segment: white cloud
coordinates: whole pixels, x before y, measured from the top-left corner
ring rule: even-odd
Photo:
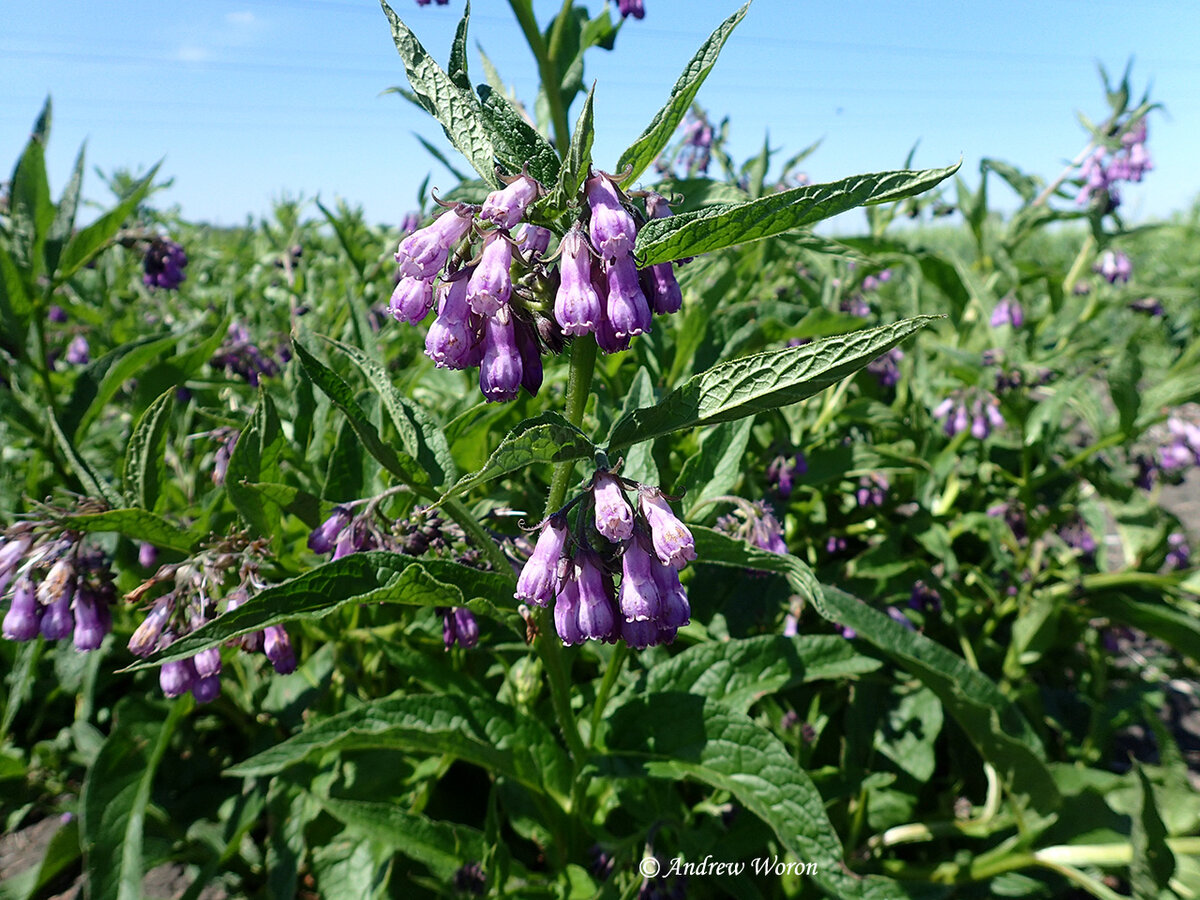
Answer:
[[[195,45],[186,44],[180,46],[176,52],[176,59],[183,62],[202,62],[208,60],[211,55],[207,48]]]
[[[257,19],[254,13],[248,10],[232,12],[225,14],[225,20],[228,24],[240,27],[251,27],[257,24]]]

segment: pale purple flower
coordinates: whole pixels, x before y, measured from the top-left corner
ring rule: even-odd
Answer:
[[[521,386],[523,374],[522,360],[516,341],[514,322],[508,316],[502,323],[499,316],[489,316],[484,321],[483,337],[484,351],[480,372],[480,388],[487,402],[497,402],[515,399]]]
[[[622,577],[618,597],[620,611],[627,621],[658,620],[662,613],[662,603],[653,575],[653,565],[655,561],[637,538],[628,544],[622,556]]]
[[[479,218],[493,222],[501,229],[510,229],[519,223],[523,217],[527,208],[538,196],[539,184],[528,175],[522,174],[502,189],[489,194],[480,209]]]
[[[486,316],[494,315],[509,302],[512,285],[511,280],[512,246],[501,232],[491,232],[485,239],[479,262],[469,277],[467,288],[467,302],[475,313]]]
[[[618,9],[622,17],[632,16],[636,19],[641,20],[645,14],[643,0],[618,0]]]
[[[197,674],[201,679],[220,674],[222,666],[221,656],[219,648],[213,647],[198,652],[193,657],[193,664]]]
[[[689,561],[696,559],[693,536],[690,531],[678,518],[671,509],[659,489],[643,487],[639,488],[639,503],[641,511],[649,526],[655,552],[661,562],[679,569],[683,568]]]
[[[427,334],[425,343],[426,353],[438,367],[461,369],[478,363],[476,348],[483,347],[467,299],[467,279],[457,279],[440,285],[438,289],[438,313]]]
[[[579,629],[584,639],[611,642],[616,639],[616,624],[612,602],[599,561],[591,551],[581,550],[575,559],[579,592]]]
[[[601,471],[596,474],[592,489],[595,507],[595,525],[600,534],[614,544],[627,540],[633,533],[633,511],[625,497],[619,482],[608,471]]]
[[[513,240],[524,254],[528,256],[544,256],[548,251],[552,233],[549,229],[523,222],[513,233]]]
[[[330,516],[319,526],[310,533],[307,542],[308,548],[314,552],[323,554],[331,552],[334,548],[338,537],[349,524],[352,518],[352,513],[348,509],[339,506],[334,508]]]
[[[545,607],[555,592],[559,564],[562,557],[568,534],[568,524],[565,516],[555,515],[544,521],[536,544],[532,553],[522,569],[516,587],[515,598]]]
[[[605,307],[605,314],[615,339],[619,340],[649,332],[651,328],[651,314],[647,299],[640,286],[636,266],[632,257],[627,255],[605,263],[604,270],[608,290]]]
[[[57,324],[61,324],[68,321],[68,315],[64,308],[57,304],[52,304],[48,311],[48,318],[50,322]]]
[[[263,629],[264,635],[264,652],[278,674],[289,674],[296,670],[296,658],[287,631],[280,625],[271,625]]]
[[[1170,569],[1176,570],[1186,568],[1190,565],[1190,547],[1185,535],[1178,532],[1173,532],[1167,537],[1168,549],[1166,556],[1166,561]]]
[[[15,641],[29,641],[36,637],[40,630],[40,623],[44,608],[36,601],[36,591],[32,581],[27,575],[19,578],[15,586],[10,606],[3,620],[2,631],[4,638]]]
[[[993,328],[997,328],[1007,324],[1017,330],[1023,325],[1024,319],[1023,308],[1017,299],[1012,297],[1005,297],[997,303],[991,316],[990,323]]]
[[[6,540],[0,544],[0,595],[4,592],[9,583],[16,574],[19,564],[27,552],[32,542],[31,537],[23,534]]]
[[[590,210],[589,234],[592,244],[605,260],[613,260],[630,254],[634,244],[636,229],[632,216],[623,207],[615,185],[609,177],[601,173],[589,178],[586,183],[587,200]]]
[[[586,240],[578,230],[572,230],[561,241],[560,283],[556,294],[554,310],[556,321],[566,334],[579,336],[597,330],[602,314],[601,300],[592,283],[591,270],[591,255]]]
[[[171,611],[171,602],[168,595],[157,602],[136,629],[128,642],[128,649],[133,655],[141,657],[149,656],[158,646]]]
[[[553,612],[556,631],[565,646],[572,646],[583,642],[585,638],[581,631],[579,621],[579,610],[580,604],[578,583],[574,573],[574,565],[572,564],[571,571],[560,585],[556,594]]]
[[[216,674],[205,676],[201,675],[195,678],[189,688],[196,702],[200,704],[206,704],[216,699],[220,692],[220,678]]]
[[[150,568],[154,567],[157,561],[158,551],[154,544],[144,541],[139,543],[138,558],[138,564],[144,568]]]
[[[396,321],[416,325],[424,320],[433,304],[433,285],[431,281],[405,275],[396,285],[389,302],[389,312]]]
[[[652,575],[659,592],[661,603],[659,623],[663,628],[677,629],[690,623],[690,606],[687,594],[680,581],[678,570],[672,566],[662,564],[653,559],[651,569]]]
[[[467,608],[438,608],[443,617],[443,642],[448,651],[456,642],[465,649],[470,649],[478,645],[479,635],[478,624],[474,616]]]
[[[197,677],[192,659],[190,656],[186,659],[169,661],[163,664],[160,670],[159,683],[164,695],[169,698],[175,698],[181,696],[189,690]]]
[[[793,490],[795,475],[805,475],[808,471],[806,457],[800,451],[794,454],[776,456],[769,465],[766,474],[768,482],[772,484],[781,498],[785,500],[789,498]]]
[[[73,642],[75,649],[80,652],[88,652],[99,648],[105,636],[111,628],[111,619],[107,612],[107,604],[97,598],[89,588],[83,586],[78,590],[74,605],[74,619]]]
[[[90,360],[90,347],[86,337],[83,335],[77,335],[70,343],[67,348],[65,355],[65,361],[73,365],[86,365]]]
[[[433,278],[444,266],[454,245],[465,236],[473,223],[470,209],[463,207],[456,207],[440,215],[432,224],[405,238],[400,244],[395,257],[401,273],[412,278],[424,280]]]
[[[1104,253],[1100,261],[1092,268],[1113,284],[1119,282],[1128,282],[1132,273],[1132,268],[1129,258],[1122,252],[1109,250]]]
[[[654,313],[661,315],[675,313],[681,309],[683,300],[681,289],[674,273],[673,263],[665,262],[652,265],[640,273],[644,288],[644,292],[650,299],[650,304]]]

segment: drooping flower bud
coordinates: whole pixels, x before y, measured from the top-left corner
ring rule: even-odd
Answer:
[[[16,574],[20,563],[31,545],[31,538],[23,534],[13,538],[11,538],[0,544],[0,595],[4,592],[10,582]]]
[[[484,321],[484,354],[480,369],[480,386],[485,399],[490,402],[514,400],[519,392],[524,372],[521,356],[516,344],[515,325],[510,316],[505,315],[503,323],[500,316],[489,316]]]
[[[681,289],[674,273],[673,263],[668,262],[651,265],[648,269],[642,270],[642,279],[645,285],[644,289],[654,313],[661,315],[675,313],[681,309],[683,300]]]
[[[139,544],[138,557],[138,564],[144,568],[153,568],[157,561],[158,550],[153,543],[143,541]]]
[[[572,570],[559,586],[554,605],[553,614],[556,631],[565,646],[572,646],[583,642],[584,638],[579,623],[579,610],[580,604],[578,583],[574,571],[573,563]]]
[[[74,626],[73,641],[75,649],[80,652],[88,652],[99,648],[105,635],[110,631],[111,622],[100,612],[102,603],[88,587],[81,587],[77,594],[74,606]]]
[[[457,207],[442,214],[430,225],[406,237],[400,244],[395,258],[402,274],[417,279],[431,279],[443,268],[453,247],[470,230],[472,219],[469,211]]]
[[[314,552],[323,554],[331,552],[335,546],[337,538],[350,522],[353,514],[348,509],[339,506],[334,508],[330,516],[316,529],[311,532],[307,541],[308,548]]]
[[[40,630],[40,622],[44,607],[37,603],[35,586],[29,576],[22,576],[16,583],[10,607],[3,620],[2,631],[4,638],[15,641],[29,641],[36,637]]]
[[[664,565],[670,565],[678,569],[683,568],[688,562],[696,558],[694,539],[690,531],[676,516],[658,489],[642,487],[639,491],[639,504],[649,526],[656,555]]]
[[[172,699],[181,696],[190,689],[197,678],[192,658],[189,657],[181,660],[174,660],[164,663],[160,669],[159,682],[164,695]]]
[[[67,555],[56,560],[37,589],[37,598],[42,605],[48,606],[57,601],[69,588],[74,576],[74,566],[72,561]]]
[[[636,19],[641,20],[645,14],[643,0],[618,0],[618,9],[622,17],[632,16]]]
[[[472,311],[485,316],[493,316],[510,301],[512,285],[511,278],[512,248],[505,236],[499,232],[491,232],[485,239],[479,262],[470,276],[467,285],[467,300]]]
[[[521,571],[514,595],[516,599],[545,607],[555,591],[559,561],[562,557],[568,533],[568,525],[565,516],[555,515],[545,521],[533,551]]]
[[[206,704],[213,701],[220,693],[220,679],[218,675],[214,674],[206,676],[202,675],[196,678],[190,686],[190,690],[196,702],[200,704]]]
[[[585,239],[581,232],[574,230],[566,235],[561,242],[560,283],[556,294],[554,310],[556,320],[565,333],[571,335],[581,335],[597,330],[602,313],[601,300],[593,285],[591,275],[591,256]]]
[[[473,356],[473,351],[480,343],[467,300],[467,282],[465,278],[441,284],[438,290],[438,316],[428,330],[425,345],[427,354],[438,367],[461,369],[478,362]]]
[[[605,264],[605,275],[608,289],[605,312],[615,338],[619,340],[651,331],[651,314],[647,299],[640,286],[636,267],[632,256],[625,255]]]
[[[521,250],[526,256],[544,256],[548,251],[552,233],[549,229],[539,226],[523,223],[513,234],[513,239]]]
[[[539,185],[532,177],[522,174],[504,188],[489,194],[483,204],[479,214],[480,218],[494,222],[499,228],[510,229],[521,221],[529,204],[535,200],[539,191]]]
[[[222,666],[220,651],[216,646],[197,652],[192,660],[198,676],[202,679],[219,674]]]
[[[456,638],[460,646],[467,650],[477,646],[479,639],[479,628],[476,618],[467,608],[454,608],[452,615],[455,625]]]
[[[396,285],[389,302],[389,312],[395,320],[415,325],[424,320],[433,304],[433,290],[432,281],[405,276]]]
[[[599,471],[596,476],[592,488],[595,507],[595,523],[597,531],[612,543],[618,543],[626,540],[633,534],[633,512],[616,478],[607,471]]]
[[[599,566],[599,561],[591,551],[585,550],[579,553],[576,560],[579,590],[579,629],[584,639],[612,642],[616,639],[615,620],[612,601],[602,572]]]
[[[522,364],[522,375],[521,384],[531,396],[535,396],[540,388],[543,378],[543,368],[541,359],[540,346],[532,327],[521,321],[515,321],[515,335],[519,354]]]
[[[296,670],[296,658],[287,631],[280,624],[264,627],[264,652],[278,674],[289,674]]]
[[[143,657],[150,655],[156,649],[171,611],[171,601],[165,596],[156,603],[134,632],[128,643],[128,650],[136,656]]]
[[[41,620],[41,635],[48,640],[57,640],[66,638],[72,634],[74,627],[74,622],[71,612],[71,606],[75,591],[74,584],[68,584],[50,603],[45,605],[45,611]]]
[[[65,361],[73,365],[86,365],[90,359],[90,347],[86,337],[83,335],[77,335],[70,343],[67,348],[65,356]]]
[[[664,628],[677,629],[690,623],[690,606],[687,594],[680,581],[678,571],[674,566],[658,564],[650,568],[661,598],[661,612],[658,623]]]
[[[609,177],[601,173],[589,178],[586,183],[586,195],[590,211],[589,234],[593,245],[604,259],[612,260],[631,254],[636,234],[636,228],[632,217],[623,207],[615,185]]]

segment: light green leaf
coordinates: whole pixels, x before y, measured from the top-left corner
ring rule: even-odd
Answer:
[[[930,189],[960,168],[957,164],[949,168],[915,171],[905,170],[855,176],[827,184],[806,185],[736,205],[707,207],[648,222],[639,230],[635,244],[635,253],[641,266],[689,257],[799,229],[860,206],[897,200]]]
[[[630,479],[646,484],[660,484],[661,480],[653,455],[653,441],[644,441],[632,445],[624,455],[624,464],[620,473]],[[655,394],[652,376],[643,365],[634,376],[614,424],[624,415],[640,407],[652,405],[655,400]]]
[[[63,517],[60,521],[73,530],[94,533],[115,532],[135,541],[149,542],[161,547],[189,553],[200,537],[147,510],[139,508],[121,508],[98,513],[80,514]]]
[[[686,516],[691,517],[695,511],[714,498],[731,493],[743,473],[743,461],[755,418],[751,416],[736,422],[727,422],[716,425],[702,437],[698,451],[684,462],[674,493],[683,495],[683,504]]]
[[[858,370],[908,336],[940,317],[921,316],[878,327],[828,338],[798,347],[771,351],[727,362],[693,377],[654,406],[633,411],[615,423],[609,442],[610,451],[686,428],[734,420],[793,404],[818,392]]]
[[[1133,897],[1137,900],[1160,900],[1176,895],[1169,889],[1169,883],[1175,872],[1176,864],[1174,856],[1166,841],[1167,833],[1156,804],[1152,785],[1145,771],[1139,763],[1133,769],[1139,788],[1137,808],[1132,816],[1130,839],[1132,847],[1132,860],[1130,866],[1130,878]]]
[[[633,183],[655,159],[670,140],[673,133],[688,111],[700,87],[714,66],[725,42],[751,5],[746,3],[719,26],[702,45],[685,67],[675,84],[665,104],[656,114],[642,134],[621,156],[616,167],[617,173],[629,166],[629,172],[621,178],[620,185],[625,186]]]
[[[719,700],[737,712],[746,712],[758,699],[803,683],[850,677],[875,671],[881,666],[880,660],[860,654],[850,641],[834,635],[808,635],[791,638],[777,635],[762,636],[694,645],[649,670],[646,687],[647,694],[681,691]]]
[[[536,463],[556,463],[591,457],[596,450],[590,439],[558,413],[548,412],[524,421],[509,432],[479,471],[463,476],[440,498],[439,502],[462,495],[482,483]]]
[[[427,52],[413,33],[384,0],[380,0],[382,8],[390,23],[395,46],[403,62],[417,102],[439,122],[451,144],[457,148],[487,183],[494,188],[500,186],[493,166],[496,153],[485,124],[479,102],[471,92],[460,88]]]
[[[49,229],[44,248],[45,264],[46,271],[53,274],[57,267],[63,248],[73,232],[80,195],[84,168],[85,146],[81,146],[67,184],[64,189],[59,201],[54,219]]]
[[[46,416],[56,443],[57,443],[68,465],[79,480],[85,492],[94,499],[102,500],[112,507],[119,507],[124,505],[123,499],[115,487],[101,478],[77,451],[72,441],[66,435],[53,411],[47,410]]]
[[[76,378],[71,397],[64,412],[63,427],[77,441],[82,441],[93,422],[105,411],[112,411],[110,402],[128,381],[172,348],[180,339],[180,335],[167,334],[142,338],[115,348],[86,367]]]
[[[175,401],[175,389],[171,388],[159,396],[146,410],[135,425],[127,444],[123,465],[122,480],[125,493],[136,506],[153,511],[158,494],[158,488],[164,463],[164,453],[166,438],[166,430]]]
[[[92,900],[135,900],[140,897],[144,865],[142,855],[144,821],[155,774],[175,727],[190,704],[185,701],[171,703],[169,713],[160,705],[130,698],[117,707],[116,724],[87,773],[80,798],[82,841],[84,849],[86,880]]]
[[[225,483],[226,490],[235,507],[246,522],[256,529],[261,537],[272,538],[279,520],[278,506],[264,504],[260,493],[245,487],[243,482],[271,482],[278,477],[278,461],[283,447],[284,439],[279,418],[273,402],[265,391],[260,388],[259,401],[248,425],[242,432],[230,457]]]
[[[70,238],[62,252],[57,271],[54,276],[57,283],[62,283],[92,259],[113,239],[122,225],[148,193],[161,163],[157,163],[142,179],[134,184],[130,192],[119,204],[86,227],[80,230]]]
[[[571,201],[575,200],[590,169],[592,160],[591,152],[594,140],[594,120],[593,107],[595,88],[594,84],[587,94],[570,140],[566,156],[561,165],[557,183],[542,210],[549,215],[566,211]]]

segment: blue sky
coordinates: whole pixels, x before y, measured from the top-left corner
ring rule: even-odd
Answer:
[[[263,214],[284,194],[346,199],[375,221],[396,222],[412,207],[422,178],[446,190],[454,179],[423,151],[413,132],[444,145],[440,129],[406,101],[380,92],[405,78],[377,0],[207,0],[197,3],[6,0],[6,27],[0,34],[0,169],[13,165],[45,95],[53,95],[55,112],[49,159],[52,188],[60,191],[80,143],[87,139],[89,168],[145,167],[165,156],[164,173],[176,182],[158,201],[179,204],[186,218],[232,224]],[[1200,195],[1196,150],[1200,145],[1200,8],[1176,2],[1017,2],[1003,3],[756,0],[697,98],[715,119],[730,116],[735,159],[755,154],[767,133],[785,157],[820,138],[824,141],[805,167],[815,182],[899,167],[916,142],[916,166],[942,166],[963,158],[966,178],[974,183],[980,157],[991,156],[1052,178],[1086,141],[1076,110],[1100,119],[1106,111],[1095,62],[1117,73],[1134,57],[1133,84],[1167,107],[1151,119],[1149,146],[1157,167],[1143,184],[1126,188],[1124,210],[1137,220],[1185,209]],[[626,22],[613,53],[593,50],[585,77],[598,80],[596,163],[610,166],[647,123],[698,44],[738,4],[729,0],[645,0],[646,19]],[[471,33],[522,98],[531,103],[535,86],[532,60],[504,0],[475,0]],[[419,7],[414,0],[391,0],[434,57],[444,62],[463,2]],[[101,199],[106,190],[90,170],[84,194]],[[534,0],[539,20],[547,21],[560,3]],[[472,57],[474,79],[483,81],[477,57]]]

